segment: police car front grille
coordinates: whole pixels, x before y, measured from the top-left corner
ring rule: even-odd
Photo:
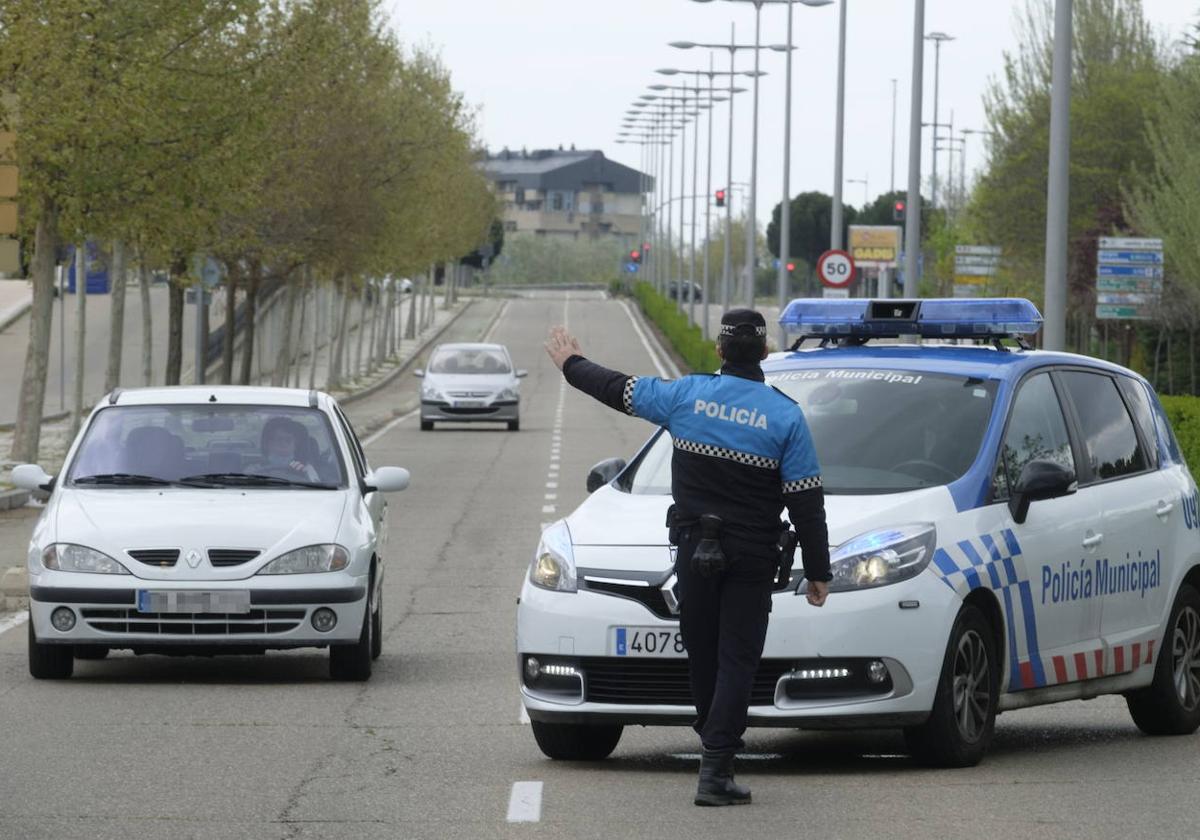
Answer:
[[[585,699],[589,702],[645,705],[692,705],[687,663],[686,659],[631,659],[612,657],[593,657],[580,659],[580,666],[584,673]],[[793,664],[786,660],[762,660],[754,679],[750,704],[773,706],[778,680]]]
[[[640,603],[657,617],[670,620],[678,620],[678,615],[672,613],[668,607],[660,585],[654,586],[637,585],[585,579],[581,583],[581,587],[589,590],[631,599]]]
[[[82,616],[89,627],[100,632],[184,636],[222,636],[242,634],[277,634],[294,630],[306,616],[305,610],[287,609],[259,609],[237,614],[207,614],[141,613],[134,609],[107,609],[94,608],[81,610]]]

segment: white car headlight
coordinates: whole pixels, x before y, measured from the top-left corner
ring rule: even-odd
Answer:
[[[497,395],[496,399],[502,401],[514,401],[519,399],[519,392],[517,386],[503,388]]]
[[[546,589],[567,592],[577,592],[576,570],[570,534],[565,521],[559,520],[544,530],[538,545],[530,570],[530,580],[533,584]]]
[[[437,401],[445,401],[444,395],[432,384],[427,382],[422,385],[422,398],[426,400]]]
[[[107,555],[94,549],[75,544],[57,543],[49,546],[42,552],[42,563],[45,568],[58,571],[103,574],[132,574],[122,564]]]
[[[871,531],[857,536],[843,543],[832,552],[830,562],[833,577],[829,584],[830,592],[836,592],[870,588],[892,584],[914,577],[927,567],[932,558],[936,544],[936,527],[931,523],[914,523],[896,527]],[[807,583],[798,592],[807,591]]]
[[[304,547],[287,553],[271,561],[260,570],[257,574],[301,574],[337,571],[345,569],[349,564],[349,554],[342,546],[333,544],[325,544]]]

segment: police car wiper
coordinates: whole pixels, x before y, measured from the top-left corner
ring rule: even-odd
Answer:
[[[141,486],[171,486],[173,482],[158,477],[138,474],[124,473],[112,473],[108,474],[99,474],[77,477],[72,479],[72,483],[78,485]]]
[[[210,482],[220,486],[254,486],[277,487],[293,487],[307,489],[319,489],[323,490],[336,489],[336,485],[301,481],[265,475],[240,473],[209,473],[189,476],[180,480],[184,483],[195,482]]]

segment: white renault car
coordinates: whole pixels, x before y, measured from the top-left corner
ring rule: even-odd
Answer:
[[[828,603],[819,609],[807,604],[799,571],[787,589],[774,595],[769,630],[749,709],[750,726],[810,728],[903,728],[914,755],[933,764],[965,767],[983,758],[998,712],[1065,700],[1123,693],[1136,725],[1150,734],[1188,734],[1200,726],[1200,525],[1196,488],[1156,394],[1145,380],[1129,370],[1089,357],[1029,350],[1021,337],[1038,331],[1042,317],[1025,300],[859,300],[793,301],[780,319],[801,341],[763,364],[768,382],[795,399],[804,412],[821,462],[834,576]],[[609,755],[627,724],[690,724],[693,716],[664,516],[670,501],[671,439],[661,429],[629,460],[602,461],[587,479],[591,496],[569,516],[544,530],[521,592],[516,626],[520,693],[540,748],[552,758],[595,759]],[[820,339],[820,347],[797,350],[804,338]],[[915,335],[914,343],[869,342]]]
[[[205,654],[260,653],[272,648],[329,647],[331,676],[337,679],[366,680],[381,649],[382,591],[386,551],[385,493],[407,487],[408,471],[391,467],[371,468],[347,418],[332,398],[316,391],[219,386],[116,390],[96,407],[69,450],[60,475],[52,477],[33,464],[14,468],[13,481],[21,487],[51,491],[33,534],[27,560],[30,581],[29,668],[35,678],[69,678],[75,658],[98,659],[117,647],[141,653]]]

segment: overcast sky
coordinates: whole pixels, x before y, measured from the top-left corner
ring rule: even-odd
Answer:
[[[708,50],[673,50],[669,41],[728,42],[731,23],[736,24],[738,43],[753,42],[755,10],[750,2],[671,0],[384,0],[391,3],[391,20],[403,41],[434,46],[452,73],[454,85],[479,109],[480,134],[491,150],[569,147],[601,149],[607,156],[639,168],[642,160],[639,147],[615,144],[620,122],[630,103],[654,83],[680,84],[654,72],[658,68],[700,69],[708,67]],[[845,139],[845,178],[868,180],[870,199],[891,187],[892,78],[897,78],[895,184],[906,189],[913,22],[913,0],[838,0],[848,3]],[[1026,0],[926,0],[925,32],[942,31],[956,38],[941,47],[939,121],[976,129],[985,128],[982,95],[989,80],[1001,73],[1004,51],[1015,49],[1015,16]],[[796,7],[791,191],[833,191],[838,6]],[[762,226],[782,194],[784,54],[764,51],[761,68],[771,74],[761,79],[758,216]],[[1200,0],[1142,0],[1147,17],[1163,39],[1175,43],[1200,17]],[[751,93],[736,97],[734,181],[748,181],[750,168]],[[714,187],[726,180],[727,105],[718,107],[714,146]],[[762,41],[766,44],[786,41],[786,9],[783,4],[762,9]],[[926,44],[924,121],[932,120],[934,61],[932,44]],[[968,172],[982,163],[982,138],[970,137],[966,148]],[[863,204],[863,184],[844,185],[846,203]],[[922,172],[927,182],[930,169],[929,136],[925,133]],[[738,53],[740,69],[749,69],[753,53]],[[727,68],[729,52],[716,53],[718,68]],[[947,160],[943,152],[938,166],[944,177]]]

